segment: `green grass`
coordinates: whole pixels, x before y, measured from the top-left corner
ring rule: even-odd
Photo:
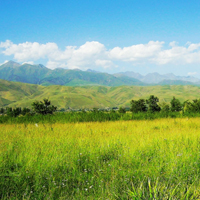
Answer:
[[[188,99],[190,100],[199,98],[200,88],[196,86],[121,86],[117,87],[95,86],[84,86],[80,87],[64,86],[60,86],[56,85],[47,87],[38,85],[19,83],[0,80],[0,107],[4,106],[17,107],[31,107],[32,102],[35,100],[43,100],[44,98],[48,98],[53,102],[51,103],[59,108],[91,108],[98,107],[100,108],[120,106],[130,106],[130,101],[133,99],[137,100],[141,98],[147,99],[151,95],[157,96],[159,98],[160,102],[164,101],[169,103],[174,96],[182,102]]]
[[[51,124],[41,123],[29,125],[22,124],[4,125],[0,125],[0,193],[1,199],[145,199],[198,199],[200,196],[200,158],[199,154],[200,144],[200,129],[199,118],[191,119],[165,119],[149,121],[148,120],[138,121],[128,121],[88,123],[62,124],[61,123]]]

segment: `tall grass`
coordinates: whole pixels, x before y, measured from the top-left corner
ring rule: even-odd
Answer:
[[[167,118],[174,118],[195,117],[200,117],[200,113],[194,113],[172,112],[157,112],[153,113],[149,112],[133,113],[129,112],[125,113],[114,112],[110,112],[58,112],[52,115],[41,115],[37,114],[33,115],[29,115],[29,114],[24,116],[12,117],[5,115],[0,116],[0,124],[16,124],[23,123],[21,124],[38,123],[65,123],[90,122],[100,122],[124,120],[141,120]]]
[[[200,128],[199,118],[194,118],[190,119],[184,118],[182,119],[159,119],[155,120],[106,122],[80,123],[72,123],[64,124],[60,123],[50,124],[43,123],[35,124],[8,124],[0,125],[0,195],[1,199],[198,199],[200,196]]]

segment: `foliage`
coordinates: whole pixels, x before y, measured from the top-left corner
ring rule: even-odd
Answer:
[[[152,112],[157,112],[161,110],[160,106],[157,104],[159,101],[158,97],[153,96],[155,95],[150,95],[149,99],[146,100],[146,102],[148,106],[148,111],[154,113]]]
[[[35,101],[32,103],[32,107],[35,112],[39,114],[45,115],[49,114],[53,114],[57,109],[58,108],[53,105],[51,105],[51,102],[47,99],[43,99],[43,101]]]
[[[147,107],[145,103],[145,100],[144,99],[141,99],[137,100],[132,100],[131,103],[131,107],[130,111],[132,111],[134,113],[142,112],[146,112],[147,111]]]
[[[181,111],[182,109],[182,105],[180,101],[174,97],[173,98],[170,103],[171,105],[171,111],[173,112],[177,111]]]
[[[5,109],[4,108],[0,108],[0,114],[4,114],[5,113]]]
[[[6,111],[5,111],[7,115],[7,116],[12,117],[16,117],[20,115],[27,115],[25,114],[30,113],[30,109],[26,108],[23,108],[23,109],[20,107],[13,108],[9,107],[6,107]]]
[[[168,113],[170,111],[170,107],[169,106],[166,102],[163,102],[159,104],[160,108],[161,108],[161,112]]]
[[[193,102],[188,101],[188,100],[183,103],[184,111],[187,112],[192,112],[194,113],[198,112],[199,114],[200,110],[200,99],[194,99]]]
[[[21,112],[22,115],[25,115],[31,112],[32,111],[28,108],[23,108]]]
[[[118,111],[120,113],[126,113],[126,109],[124,107],[120,107]]]

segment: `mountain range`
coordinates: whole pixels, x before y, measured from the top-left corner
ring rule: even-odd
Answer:
[[[170,73],[162,75],[158,73],[150,73],[144,76],[138,73],[132,72],[133,71],[128,71],[126,72],[122,72],[114,74],[117,77],[127,76],[130,77],[137,79],[145,83],[152,84],[161,84],[169,82],[173,83],[173,81],[180,81],[177,83],[184,83],[184,82],[189,83],[195,83],[199,84],[200,83],[200,79],[190,76],[177,76],[172,73]],[[182,80],[183,82],[181,82]]]
[[[181,76],[176,76],[173,74],[167,74],[161,75],[158,73],[150,73],[144,76],[138,73],[132,72],[122,72],[114,74],[103,73],[99,72],[89,69],[87,71],[83,71],[76,69],[74,70],[59,68],[52,70],[40,64],[36,65],[26,64],[21,64],[11,61],[7,62],[7,63],[0,65],[0,79],[11,81],[27,83],[36,84],[46,86],[53,85],[76,86],[95,85],[110,86],[133,85],[139,86],[156,85],[200,85],[200,80],[197,78],[189,76],[185,77]]]

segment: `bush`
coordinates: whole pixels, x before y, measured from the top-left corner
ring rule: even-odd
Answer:
[[[32,103],[33,110],[37,113],[40,114],[45,115],[49,114],[53,114],[57,109],[58,108],[52,105],[49,105],[52,103],[47,99],[43,99],[43,101],[36,101]]]

